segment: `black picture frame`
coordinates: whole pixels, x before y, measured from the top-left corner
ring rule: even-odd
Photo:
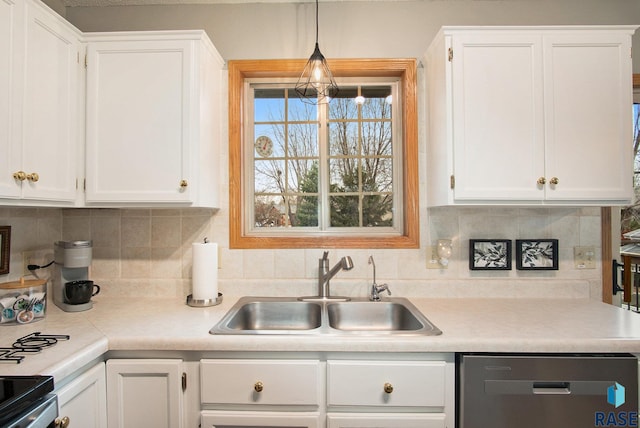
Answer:
[[[516,268],[519,270],[558,270],[558,239],[518,239],[516,242]]]
[[[10,272],[10,252],[11,230],[11,226],[0,226],[0,275],[7,274]]]
[[[512,241],[503,239],[470,239],[469,244],[469,270],[511,270],[512,266]]]

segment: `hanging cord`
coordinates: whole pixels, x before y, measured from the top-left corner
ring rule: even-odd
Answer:
[[[318,16],[319,14],[318,9],[319,11],[318,5],[318,1],[320,0],[316,0],[316,17],[315,15],[316,21],[316,34],[315,41],[317,46],[318,42],[318,37],[319,31],[318,33],[319,23]]]
[[[27,269],[30,271],[33,271],[39,269],[46,268],[50,266],[54,263],[54,260],[52,260],[52,261],[45,265],[41,266],[33,264],[31,264],[27,265]]]

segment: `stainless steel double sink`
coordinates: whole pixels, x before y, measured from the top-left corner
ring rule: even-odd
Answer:
[[[434,325],[406,298],[390,298],[375,303],[364,299],[355,299],[348,301],[299,301],[295,298],[257,297],[242,297],[210,331],[211,334],[235,334],[326,335],[438,335],[443,333]]]

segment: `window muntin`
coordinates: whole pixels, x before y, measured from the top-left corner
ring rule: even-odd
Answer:
[[[245,185],[247,230],[252,234],[280,234],[313,233],[332,234],[349,232],[366,233],[402,234],[402,203],[401,144],[394,145],[393,140],[402,141],[401,126],[392,124],[402,116],[391,100],[400,98],[398,78],[342,82],[339,95],[328,105],[310,105],[299,100],[293,89],[294,82],[271,83],[258,78],[247,81],[248,105],[253,105],[253,110],[247,109],[247,126],[245,147],[247,158],[253,159],[253,166],[246,169]],[[263,140],[271,147],[265,151],[262,146]]]

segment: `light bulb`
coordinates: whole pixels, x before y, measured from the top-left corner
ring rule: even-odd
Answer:
[[[313,67],[313,72],[312,72],[314,83],[322,83],[324,79],[324,74],[321,61],[315,61],[315,63]]]
[[[438,257],[439,257],[438,262],[443,266],[448,266],[449,260],[452,254],[452,240],[448,239],[441,239],[437,241],[436,249]]]

